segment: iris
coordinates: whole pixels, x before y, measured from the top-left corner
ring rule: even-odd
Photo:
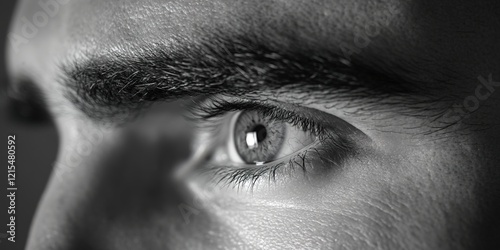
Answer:
[[[260,114],[255,111],[245,111],[239,115],[234,126],[234,141],[236,150],[243,161],[250,164],[256,164],[263,163],[275,160],[282,147],[286,134],[286,127],[284,123]]]

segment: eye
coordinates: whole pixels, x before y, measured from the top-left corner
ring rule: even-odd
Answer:
[[[257,111],[243,111],[235,115],[230,125],[230,132],[228,150],[231,161],[240,163],[260,165],[277,160],[295,153],[307,147],[316,141],[316,137],[310,132],[296,127],[286,122],[274,119]]]
[[[197,132],[192,146],[202,149],[193,157],[198,164],[195,173],[200,174],[213,184],[231,187],[240,187],[247,186],[253,189],[258,180],[292,180],[296,174],[295,169],[302,171],[310,176],[324,176],[327,172],[342,166],[346,160],[357,155],[357,142],[363,142],[366,136],[346,122],[334,116],[318,110],[277,102],[253,101],[221,96],[216,96],[197,101],[190,107],[187,118],[192,120]]]

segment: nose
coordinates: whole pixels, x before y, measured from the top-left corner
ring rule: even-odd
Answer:
[[[187,159],[191,151],[189,134],[184,131],[165,131],[160,129],[137,125],[138,126],[116,129],[101,130],[102,137],[96,136],[96,129],[88,127],[75,134],[68,133],[63,140],[58,162],[38,209],[30,234],[27,250],[62,249],[69,250],[76,249],[150,249],[157,248],[138,241],[139,237],[146,240],[152,237],[151,233],[157,226],[155,221],[159,214],[174,223],[178,216],[177,205],[183,203],[182,187],[172,181],[170,176],[176,166]],[[87,150],[83,145],[90,140],[95,140],[100,142],[87,145]],[[82,125],[76,124],[73,128]]]

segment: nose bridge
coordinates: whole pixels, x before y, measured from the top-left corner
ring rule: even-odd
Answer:
[[[171,171],[190,154],[190,139],[183,133],[159,133],[144,135],[145,128],[140,126],[132,129],[124,129],[109,136],[104,136],[100,139],[96,134],[88,131],[80,132],[62,147],[56,168],[37,212],[31,231],[27,249],[82,249],[106,249],[107,241],[105,234],[115,224],[125,223],[132,220],[148,220],[158,213],[182,203],[178,184],[170,181]],[[89,149],[82,146],[90,138],[98,143],[88,145]]]

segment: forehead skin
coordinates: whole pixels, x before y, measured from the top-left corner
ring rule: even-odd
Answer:
[[[446,85],[450,95],[462,97],[471,94],[479,83],[476,77],[492,75],[494,80],[500,81],[500,17],[500,2],[495,0],[478,2],[462,0],[428,1],[418,0],[368,1],[354,0],[316,1],[220,1],[119,1],[80,1],[75,0],[61,6],[55,17],[25,44],[17,46],[9,45],[8,52],[9,71],[15,85],[17,79],[30,78],[46,93],[49,104],[58,121],[63,138],[61,155],[69,152],[78,136],[69,136],[72,121],[62,114],[77,112],[63,97],[63,87],[58,80],[61,73],[60,66],[95,55],[116,51],[126,54],[132,51],[139,51],[153,44],[165,44],[170,49],[200,42],[220,34],[247,37],[280,49],[322,53],[338,53],[342,44],[355,45],[357,37],[366,33],[367,28],[378,29],[381,33],[370,38],[370,42],[353,55],[353,59],[383,70],[390,69],[405,72],[404,77],[416,84],[420,81]],[[237,204],[229,204],[224,216],[234,218],[235,228],[242,230],[241,235],[224,228],[208,228],[199,234],[215,233],[213,244],[224,242],[235,247],[255,236],[255,245],[260,246],[259,240],[274,243],[276,247],[286,243],[307,248],[306,240],[321,242],[333,235],[339,247],[353,248],[358,247],[383,248],[384,243],[401,241],[396,246],[420,245],[447,248],[441,244],[449,239],[462,240],[469,229],[453,230],[462,234],[452,236],[436,233],[475,223],[476,217],[487,220],[495,216],[494,210],[474,210],[476,203],[495,196],[498,191],[498,143],[500,131],[497,125],[482,131],[469,131],[462,143],[430,144],[428,149],[402,141],[399,135],[390,135],[395,139],[384,143],[402,146],[385,155],[373,158],[359,164],[374,169],[388,169],[395,166],[403,170],[395,173],[354,171],[330,186],[340,192],[333,194],[324,194],[336,207],[330,212],[336,215],[325,219],[322,214],[298,209],[282,214],[279,209],[260,206],[241,212],[248,217],[233,212],[240,208]],[[76,198],[62,191],[91,186],[83,181],[93,179],[91,171],[79,173],[78,177],[62,184],[52,181],[32,232],[31,247],[37,246],[36,242],[63,237],[64,229],[48,237],[46,233],[55,227],[65,228],[66,219],[76,217],[69,210],[81,211],[79,204],[94,205],[83,196],[93,193],[84,188],[74,192],[83,197]],[[131,224],[115,223],[108,227],[94,225],[102,230],[84,235],[90,237],[115,236],[130,246],[136,246],[133,240],[127,241],[128,236],[150,238],[164,224],[170,224],[168,216],[178,213],[168,211],[147,231],[119,230]],[[499,125],[498,97],[493,96],[482,104],[480,114],[471,118],[473,123]],[[36,1],[21,1],[12,28],[13,34],[22,34],[23,17],[30,18],[41,9]],[[177,233],[200,238],[195,228],[185,227]],[[303,204],[324,204],[313,195]],[[350,183],[361,183],[359,189],[342,189]],[[395,224],[373,221],[372,217],[382,217]],[[382,202],[383,199],[407,201],[401,204]],[[129,222],[141,228],[150,222]],[[160,240],[149,244],[150,248],[162,245]],[[308,220],[317,224],[302,227]],[[352,243],[367,238],[365,244]],[[379,236],[386,237],[385,241],[374,240]],[[274,228],[287,228],[282,232],[276,232]],[[65,217],[57,212],[67,209]],[[277,194],[276,199],[285,197]],[[308,239],[309,234],[317,237]]]
[[[388,66],[401,65],[412,73],[413,77],[426,79],[443,78],[458,76],[474,79],[479,75],[486,75],[499,68],[497,43],[499,38],[495,28],[500,26],[496,11],[499,4],[494,1],[485,1],[478,3],[471,1],[440,1],[434,4],[422,1],[344,1],[159,1],[69,1],[47,26],[40,29],[39,33],[28,46],[21,45],[21,51],[11,55],[13,62],[19,62],[22,54],[32,57],[31,47],[45,60],[53,60],[58,63],[86,55],[97,55],[109,50],[141,49],[146,44],[167,44],[174,47],[176,43],[194,43],[211,37],[215,32],[221,32],[230,36],[244,36],[269,44],[301,50],[338,51],[341,44],[355,45],[355,38],[365,35],[372,29],[379,29],[381,34],[370,38],[370,42],[355,56],[367,64]],[[42,9],[35,3],[24,0],[17,17],[30,17]],[[12,30],[20,30],[21,21]],[[425,62],[416,67],[415,62]]]

